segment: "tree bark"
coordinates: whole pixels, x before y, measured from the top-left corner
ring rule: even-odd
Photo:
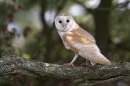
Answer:
[[[94,85],[100,83],[109,82],[107,81],[112,81],[125,78],[129,78],[130,76],[130,63],[128,62],[121,62],[114,64],[113,64],[109,66],[99,66],[101,67],[95,66],[91,67],[81,66],[76,66],[70,67],[62,65],[47,63],[42,62],[34,60],[28,60],[15,55],[4,55],[0,60],[0,75],[3,76],[14,74],[22,74],[26,75],[42,77],[47,76],[56,77],[60,79],[69,79],[73,80],[82,79],[84,82],[81,83],[87,86]]]

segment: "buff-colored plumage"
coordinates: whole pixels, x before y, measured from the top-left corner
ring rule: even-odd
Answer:
[[[96,44],[96,42],[92,35],[90,34],[79,26],[73,19],[72,16],[71,16],[67,14],[61,14],[57,16],[55,20],[55,24],[58,32],[62,40],[64,45],[65,45],[66,49],[71,49],[75,54],[74,58],[73,59],[70,63],[69,65],[73,64],[73,62],[77,59],[78,55],[82,56],[83,57],[88,60],[89,60],[93,63],[97,63],[106,65],[110,65],[112,63],[103,55],[102,55],[99,49]]]

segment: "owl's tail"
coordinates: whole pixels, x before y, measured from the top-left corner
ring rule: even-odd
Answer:
[[[95,53],[90,53],[92,54],[84,53],[79,55],[95,63],[97,63],[105,65],[111,65],[111,62],[103,55],[99,52]]]
[[[98,53],[97,57],[98,55],[96,63],[98,62],[99,64],[110,65],[111,65],[111,63],[103,54],[99,53]]]

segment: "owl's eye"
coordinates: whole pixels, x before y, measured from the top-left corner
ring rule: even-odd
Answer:
[[[69,20],[65,21],[68,22],[69,22]]]
[[[61,19],[59,22],[60,23],[62,23]]]

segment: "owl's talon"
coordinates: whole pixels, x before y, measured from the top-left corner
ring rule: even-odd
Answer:
[[[86,62],[81,64],[81,66],[88,66],[86,67],[92,66],[92,65],[89,60],[86,60]]]
[[[79,65],[83,66],[87,66],[87,67],[92,65],[89,64],[83,63]]]
[[[74,65],[70,63],[66,63],[62,65],[69,66],[74,66]]]
[[[89,68],[99,68],[105,65],[102,65],[98,64],[94,65],[83,63],[79,65],[83,66],[87,66]]]

